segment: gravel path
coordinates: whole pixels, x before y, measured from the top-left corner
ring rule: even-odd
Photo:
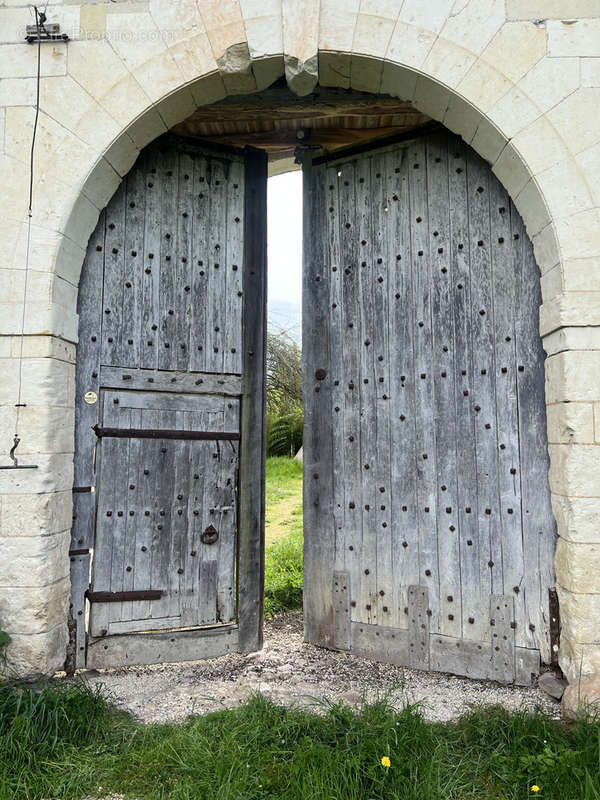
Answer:
[[[265,645],[262,652],[249,655],[233,654],[209,661],[87,672],[90,683],[102,683],[118,704],[146,722],[178,721],[193,713],[202,714],[228,707],[236,707],[257,690],[278,703],[311,705],[317,698],[344,702],[355,707],[360,704],[363,693],[371,699],[396,686],[395,702],[401,706],[407,698],[410,702],[421,701],[425,719],[443,721],[454,719],[473,706],[500,704],[508,709],[541,707],[544,711],[558,718],[561,705],[535,687],[508,687],[485,681],[478,681],[437,673],[427,673],[369,661],[344,653],[325,650],[303,642],[302,618],[300,614],[283,614],[265,624]]]

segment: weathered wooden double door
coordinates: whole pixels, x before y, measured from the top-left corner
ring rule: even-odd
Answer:
[[[551,661],[551,612],[555,527],[550,504],[544,396],[544,356],[538,331],[539,273],[521,218],[489,167],[469,147],[445,130],[385,147],[305,164],[304,356],[305,360],[305,540],[304,583],[306,639],[318,644],[399,664],[509,682],[528,683],[541,663]]]
[[[77,666],[97,667],[201,658],[230,651],[259,649],[262,639],[264,400],[266,157],[258,151],[214,151],[174,137],[164,137],[145,150],[103,213],[89,243],[80,283],[76,389],[76,438],[72,575],[72,632]]]

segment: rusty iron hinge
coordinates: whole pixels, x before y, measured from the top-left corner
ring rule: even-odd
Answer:
[[[96,425],[92,428],[98,438],[108,437],[119,438],[135,438],[158,439],[185,440],[198,440],[203,441],[214,440],[226,440],[230,441],[239,440],[240,436],[239,432],[200,431],[155,429],[126,429],[106,427]]]
[[[560,642],[560,635],[561,631],[559,602],[557,592],[555,588],[548,589],[549,599],[549,623],[550,641],[551,663],[554,666],[558,666],[558,661]]]
[[[87,590],[85,595],[90,603],[95,603],[100,602],[105,603],[129,601],[148,600],[154,600],[159,599],[163,596],[164,592],[160,590],[140,590],[113,592],[95,591]]]

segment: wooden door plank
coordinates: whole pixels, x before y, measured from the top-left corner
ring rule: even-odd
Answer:
[[[173,394],[216,394],[236,397],[242,395],[242,387],[240,375],[223,375],[201,372],[165,371],[137,369],[102,366],[100,370],[100,379],[102,387],[109,388],[162,392],[167,392]]]
[[[119,439],[116,457],[116,463],[111,463],[110,468],[115,471],[113,524],[111,532],[111,558],[110,591],[115,592],[124,591],[126,541],[128,525],[128,500],[131,465],[130,461],[131,439]],[[122,620],[122,603],[110,603],[109,608],[109,634],[110,632],[110,622]],[[118,417],[121,427],[131,428],[132,416],[131,409],[119,409]],[[94,590],[102,590],[98,586],[94,583]],[[109,466],[105,461],[105,469]]]
[[[102,304],[103,312],[102,335],[102,363],[122,364],[121,333],[123,322],[124,258],[126,185],[124,181],[117,190],[106,210],[106,232],[105,236],[103,294]]]
[[[409,640],[407,630],[385,626],[371,625],[359,622],[351,622],[351,630],[352,650],[353,654],[371,660],[403,666],[409,664]]]
[[[80,550],[93,548],[94,544],[94,534],[96,518],[96,494],[91,487],[89,491],[80,492],[74,491],[72,495],[73,507],[73,523],[71,531],[71,537],[70,550]]]
[[[239,630],[234,626],[221,626],[214,628],[152,634],[112,636],[89,642],[87,663],[88,669],[98,669],[170,662],[174,657],[178,661],[191,661],[216,657],[239,650]]]
[[[517,275],[519,310],[516,327],[517,389],[519,420],[519,442],[520,464],[517,475],[520,479],[521,488],[525,573],[525,604],[526,626],[517,632],[517,643],[523,646],[539,648],[544,663],[550,663],[548,589],[554,585],[554,555],[556,539],[556,524],[552,513],[548,480],[549,466],[544,388],[544,355],[539,330],[539,307],[541,303],[541,290],[531,242],[527,240],[523,222],[511,203],[511,224],[513,245],[518,256]]]
[[[209,266],[208,241],[210,222],[210,196],[206,185],[207,161],[205,157],[199,156],[195,159],[194,170],[194,214],[192,234],[193,248],[193,268],[192,289],[193,297],[190,342],[190,369],[197,371],[206,371],[208,347],[207,332],[207,318],[209,291]]]
[[[70,609],[71,617],[74,623],[76,632],[75,639],[74,668],[79,669],[85,668],[86,650],[87,645],[86,638],[86,603],[85,594],[90,584],[90,553],[70,556],[71,604]]]
[[[217,481],[217,460],[219,453],[216,442],[212,442],[205,445],[203,477],[202,522],[199,533],[199,545],[200,561],[198,611],[200,623],[216,621],[216,582],[218,543],[203,542],[203,535],[211,526],[219,533],[219,523]],[[215,424],[210,413],[206,413],[207,424]]]
[[[171,591],[169,617],[181,616],[181,594],[184,587],[184,564],[186,549],[188,520],[187,515],[189,487],[189,441],[178,441],[174,443],[174,465],[172,477],[172,488],[171,501],[172,505],[169,568],[169,574]],[[175,417],[175,423],[179,429],[185,429],[185,412],[177,411]]]
[[[217,580],[217,620],[223,623],[230,623],[234,618],[234,574],[236,547],[238,471],[239,455],[239,447],[237,442],[220,442],[219,473],[219,503],[221,510],[220,517]],[[240,426],[238,405],[229,401],[225,406],[223,420],[223,427]]]
[[[152,588],[152,539],[153,529],[157,524],[157,518],[156,497],[158,473],[154,456],[158,444],[151,439],[140,440],[140,446],[138,458],[138,473],[137,477],[139,498],[139,512],[136,533],[136,546],[134,562],[133,590],[141,590]],[[144,620],[151,616],[151,601],[146,600],[132,602],[132,617],[137,620]],[[157,417],[156,412],[149,410],[141,410],[141,426],[155,427],[157,423]]]
[[[487,606],[483,599],[494,593],[502,593],[500,518],[499,510],[496,417],[494,386],[492,382],[494,345],[493,332],[489,199],[489,168],[475,153],[469,153],[467,164],[467,186],[469,209],[469,245],[471,280],[472,391],[472,401],[475,412],[475,437],[477,474],[478,518],[480,549],[480,582],[482,601],[474,619],[485,625]],[[464,631],[465,638],[476,638],[475,628],[473,624]]]
[[[143,298],[142,298],[144,251],[144,241],[146,185],[145,171],[140,165],[129,173],[126,179],[126,191],[125,214],[123,307],[122,322],[120,333],[122,361],[123,366],[136,367],[140,362],[141,354],[142,318]]]
[[[351,596],[350,573],[335,571],[333,575],[333,598],[334,620],[334,645],[337,650],[352,650],[351,628],[350,601]]]
[[[429,259],[431,280],[433,372],[435,399],[435,425],[437,480],[437,543],[440,566],[439,579],[439,624],[436,630],[445,635],[460,636],[462,629],[461,598],[460,543],[458,529],[458,486],[459,476],[457,468],[456,387],[456,367],[454,355],[454,314],[450,248],[448,152],[449,142],[446,132],[430,134],[427,140],[427,187],[430,236],[429,247]]]
[[[207,306],[206,345],[207,349],[207,371],[222,373],[224,369],[224,331],[226,323],[226,289],[227,229],[227,177],[226,166],[218,159],[212,159],[209,163],[207,180],[210,197],[210,224],[208,234],[209,247],[208,252],[208,276],[209,298]]]
[[[431,657],[430,668],[435,671],[460,675],[464,675],[471,678],[480,680],[491,679],[493,674],[492,663],[491,644],[488,636],[488,641],[478,641],[465,638],[461,639],[433,633],[430,637],[430,649]]]
[[[188,518],[186,558],[184,568],[184,589],[182,595],[181,624],[185,627],[199,624],[199,584],[201,549],[201,542],[200,538],[202,530],[204,498],[203,492],[205,464],[205,457],[208,442],[196,441],[190,443],[190,454],[189,473],[190,487],[187,514]],[[206,425],[204,412],[190,412],[187,416],[189,426],[199,429]]]
[[[185,370],[190,369],[191,354],[190,349],[190,334],[192,297],[191,293],[192,273],[193,213],[194,161],[192,155],[184,151],[179,153],[178,195],[177,200],[177,233],[174,278],[174,293],[177,310],[176,316],[176,337],[174,357],[178,369]]]
[[[326,226],[325,236],[329,253],[330,284],[329,289],[330,362],[332,371],[325,379],[329,381],[332,408],[326,412],[332,414],[332,431],[334,462],[332,473],[333,524],[335,529],[335,569],[343,571],[347,565],[353,577],[352,587],[360,587],[360,561],[361,541],[354,518],[361,510],[360,498],[354,498],[346,508],[344,484],[346,471],[344,466],[345,436],[344,395],[345,380],[343,364],[343,351],[344,323],[342,282],[344,274],[341,252],[339,215],[340,203],[337,168],[333,167],[319,169],[320,180],[324,181],[324,195],[327,199],[327,211],[323,221]]]
[[[418,511],[417,515],[419,535],[419,583],[427,586],[432,617],[430,621],[434,630],[438,628],[439,602],[439,572],[436,535],[437,495],[437,480],[435,430],[432,422],[435,412],[434,402],[432,317],[430,289],[429,253],[430,239],[427,202],[426,165],[425,143],[422,141],[409,146],[409,172],[411,227],[411,258],[413,281],[413,297],[416,325],[414,329],[414,357],[413,370],[415,385],[416,419],[416,464]]]
[[[430,627],[431,607],[427,586],[409,586],[408,591],[408,631],[409,653],[409,663],[411,667],[419,669],[429,669],[430,663],[429,634]]]
[[[129,443],[129,465],[127,473],[126,490],[126,519],[122,566],[123,572],[122,591],[133,591],[135,584],[135,571],[136,551],[139,546],[137,539],[141,518],[143,514],[139,501],[140,460],[142,439],[131,439]],[[126,601],[121,604],[120,620],[128,620],[133,618],[133,601]],[[130,421],[131,427],[135,428],[141,425],[142,412],[139,408],[130,412]]]
[[[330,270],[325,267],[329,259],[323,238],[314,234],[320,230],[325,197],[322,168],[313,171],[308,158],[304,163],[303,186],[304,219],[303,230],[303,385],[305,409],[304,413],[303,466],[304,550],[304,632],[306,641],[333,648],[334,640],[331,582],[335,557],[335,525],[332,505],[333,481],[332,471],[333,459],[331,415],[326,412],[331,406],[331,379],[316,380],[316,369],[321,369],[331,377],[329,318],[329,298]]]
[[[393,480],[392,511],[394,590],[395,627],[406,628],[408,623],[408,586],[419,583],[419,540],[417,520],[416,473],[416,420],[414,359],[413,344],[416,322],[414,314],[411,255],[409,180],[409,154],[406,146],[388,155],[388,165],[392,211],[388,221],[391,250],[391,260],[388,267],[392,273],[389,287],[390,295],[390,367],[392,476]]]
[[[244,166],[242,162],[231,162],[226,191],[227,251],[224,266],[226,277],[225,327],[223,340],[224,356],[224,372],[230,374],[241,374],[243,349],[242,338],[243,278],[244,238],[244,210],[243,206],[244,194]]]
[[[462,636],[482,640],[487,633],[483,619],[478,612],[481,604],[489,595],[489,582],[487,572],[485,590],[480,584],[480,545],[478,524],[477,477],[474,419],[477,402],[473,400],[471,322],[471,281],[469,257],[469,221],[467,197],[467,170],[466,145],[455,140],[448,148],[449,205],[452,264],[451,271],[453,290],[452,297],[454,313],[454,380],[455,388],[457,473],[460,477],[457,488],[457,497],[460,552]]]
[[[237,612],[238,616],[240,649],[245,652],[260,649],[263,641],[264,577],[265,401],[266,313],[266,195],[267,165],[265,153],[249,150],[246,155],[244,211],[244,238],[243,375],[244,391],[242,403],[239,475],[238,578]]]
[[[345,507],[345,532],[351,532],[348,546],[357,547],[359,560],[354,569],[351,586],[356,595],[356,609],[353,609],[352,619],[366,623],[376,622],[377,608],[377,538],[376,530],[377,476],[377,395],[375,371],[375,327],[381,322],[375,319],[373,292],[374,271],[373,262],[374,249],[373,245],[374,227],[371,198],[372,174],[370,159],[361,159],[355,165],[355,185],[358,229],[352,234],[360,243],[357,259],[359,294],[360,334],[358,340],[360,359],[360,372],[357,376],[345,375],[343,384],[345,388],[352,379],[356,385],[354,391],[359,393],[360,403],[359,431],[360,443],[359,457],[339,465],[334,480],[342,484],[352,480],[351,499]],[[336,357],[346,363],[343,350]],[[344,431],[344,439],[355,433]],[[348,508],[351,501],[355,504],[357,510]],[[347,330],[343,329],[343,337],[347,337]],[[344,407],[344,424],[347,424]]]
[[[158,368],[166,370],[177,369],[177,363],[179,344],[179,312],[176,291],[178,260],[177,246],[179,166],[177,152],[170,148],[160,147],[161,200],[160,213],[161,217],[160,260],[153,268],[159,270],[158,296],[159,318],[158,354]]]
[[[75,418],[76,444],[74,459],[74,487],[88,487],[95,486],[95,457],[96,439],[91,428],[99,421],[99,379],[102,345],[102,291],[104,264],[106,213],[103,211],[88,244],[85,261],[85,267],[82,271],[78,294],[77,311],[79,318],[79,341],[77,347],[77,353]],[[89,391],[96,395],[96,401],[87,403],[84,398]],[[79,522],[75,522],[74,527],[73,538],[80,538],[83,534],[78,533]]]
[[[490,599],[490,613],[492,668],[492,675],[494,679],[502,683],[513,683],[515,679],[515,631],[512,626],[514,619],[513,597],[509,595],[492,595]]]
[[[343,454],[344,484],[343,489],[344,531],[339,543],[341,548],[352,546],[362,538],[361,548],[362,560],[361,586],[358,590],[356,619],[373,621],[377,613],[376,581],[377,577],[376,538],[374,527],[374,508],[369,497],[376,466],[374,459],[374,443],[370,442],[370,452],[361,428],[363,423],[370,425],[375,440],[375,406],[368,401],[374,384],[364,384],[369,375],[361,375],[361,351],[368,334],[362,329],[361,308],[365,302],[365,321],[369,320],[372,303],[367,293],[361,294],[361,264],[369,258],[372,246],[372,231],[360,231],[364,223],[364,209],[357,206],[361,178],[352,161],[337,165],[337,178],[339,197],[339,211],[338,218],[340,245],[340,263],[342,291],[342,351],[337,356],[343,362]],[[334,472],[340,469],[338,457],[334,452]],[[355,509],[363,507],[362,519]]]
[[[161,159],[158,147],[155,145],[147,151],[140,164],[140,169],[144,170],[146,186],[144,231],[143,270],[141,283],[142,327],[140,350],[140,367],[154,369],[158,367],[158,357],[162,343],[159,327],[161,323],[160,300],[160,271],[162,220],[162,197],[163,193]]]
[[[498,472],[502,549],[503,594],[513,596],[514,616],[519,634],[526,628],[524,594],[521,590],[525,571],[522,530],[520,480],[511,472],[519,463],[519,439],[517,389],[517,371],[515,341],[515,311],[519,308],[510,223],[510,200],[505,190],[496,179],[490,179],[490,192],[491,241],[494,311],[496,414],[498,429]]]
[[[155,441],[155,463],[157,471],[156,499],[158,512],[152,538],[151,588],[163,590],[167,592],[160,600],[152,601],[151,612],[153,618],[169,617],[170,608],[170,597],[168,593],[170,589],[170,547],[172,516],[172,498],[171,481],[174,467],[175,451],[175,442],[167,441]],[[176,411],[162,411],[157,414],[158,427],[166,427],[175,424]]]
[[[390,379],[389,350],[389,250],[388,223],[391,201],[387,194],[386,163],[386,154],[374,154],[370,160],[371,170],[371,187],[373,215],[372,243],[373,283],[373,314],[374,322],[372,351],[374,358],[374,385],[373,390],[376,406],[376,442],[374,516],[376,535],[376,586],[377,620],[380,625],[391,625],[390,605],[393,599],[392,540],[390,527],[392,498],[389,407]]]
[[[126,390],[116,391],[108,389],[105,393],[107,402],[110,407],[116,398],[118,409],[144,409],[163,410],[169,412],[181,412],[204,411],[223,415],[224,398],[219,395],[188,395],[182,394],[176,395],[160,392],[139,392]],[[240,428],[237,422],[231,421],[228,425],[228,433],[234,433]],[[157,429],[166,429],[164,425],[160,424]],[[144,418],[144,430],[147,424]],[[229,402],[236,402],[232,398]],[[117,423],[114,427],[120,427]]]

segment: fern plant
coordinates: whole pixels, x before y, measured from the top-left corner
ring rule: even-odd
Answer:
[[[302,445],[303,425],[303,412],[300,407],[291,412],[279,415],[274,414],[268,415],[267,426],[267,456],[294,456]]]

